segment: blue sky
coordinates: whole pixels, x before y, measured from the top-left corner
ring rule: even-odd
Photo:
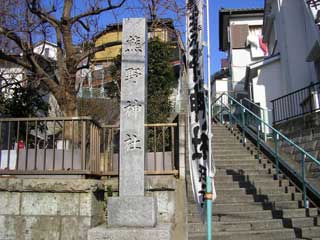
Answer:
[[[264,0],[210,0],[210,26],[211,48],[211,72],[212,74],[220,69],[220,59],[225,57],[225,53],[219,51],[219,41],[218,43],[219,36],[218,30],[219,26],[218,21],[218,13],[220,8],[249,8],[264,7]],[[146,10],[142,10],[141,6],[139,3],[143,2],[147,2],[147,0],[128,0],[123,7],[114,11],[111,17],[109,12],[101,17],[100,27],[104,27],[108,24],[116,22],[121,22],[123,17],[131,17],[129,16],[138,17],[142,17],[146,15]],[[185,0],[174,0],[180,5],[184,5]],[[179,24],[184,24],[184,19],[180,18]],[[159,17],[167,17],[168,12],[165,13],[167,14]],[[172,16],[175,14],[171,12]],[[180,25],[181,29],[183,27]]]
[[[219,51],[219,35],[218,31],[219,27],[218,20],[218,13],[220,8],[250,8],[261,7],[261,9],[264,5],[264,0],[210,0],[210,21],[211,27],[210,25],[211,47],[211,73],[213,73],[219,70],[220,68],[220,59],[225,57],[226,55],[222,52]]]
[[[210,0],[210,26],[211,48],[211,75],[220,69],[220,59],[226,57],[225,53],[219,51],[219,32],[218,13],[220,8],[256,8],[258,7],[263,8],[264,4],[264,0]],[[101,15],[99,23],[99,27],[103,30],[107,24],[118,22],[122,22],[123,17],[143,17],[148,14],[147,8],[142,8],[141,2],[148,2],[148,0],[127,0],[123,7]],[[158,17],[171,17],[177,20],[177,18],[173,9],[173,12],[164,11],[164,15],[161,15],[161,10],[159,10]],[[185,27],[181,25],[185,23],[185,18],[180,17],[179,25],[179,29],[183,32]],[[87,7],[84,2],[80,1],[80,3],[77,7],[77,10],[81,11],[85,7]],[[181,6],[185,4],[185,0],[170,0],[175,2]]]

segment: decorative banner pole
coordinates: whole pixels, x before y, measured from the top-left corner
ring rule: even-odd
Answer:
[[[189,157],[191,181],[196,204],[203,219],[205,214],[206,177],[208,173],[208,161],[208,126],[205,102],[204,75],[203,77],[203,0],[187,0],[187,65],[189,92],[189,132],[190,136],[189,147]]]
[[[212,146],[211,142],[212,136],[212,131],[211,98],[211,68],[210,63],[211,65],[211,60],[210,55],[211,57],[210,48],[210,17],[209,0],[206,0],[206,10],[207,16],[206,14],[207,32],[207,70],[208,92],[208,141],[209,145],[208,152],[208,165],[209,169],[208,173],[206,177],[206,183],[207,185],[206,192],[207,220],[207,239],[210,240],[212,239],[212,201],[216,194],[215,193],[214,185],[212,183],[212,178],[214,177],[214,173],[212,170]]]
[[[204,66],[204,59],[203,34],[204,24],[203,11],[204,7],[203,0],[187,0],[187,19],[186,23],[187,29],[187,63],[189,90],[189,128],[190,140],[189,153],[190,173],[194,197],[200,214],[202,219],[205,220],[205,214],[207,214],[207,219],[208,239],[211,239],[211,217],[212,213],[211,209],[212,199],[215,198],[215,192],[212,186],[211,178],[213,175],[211,167],[211,129],[211,114],[210,110],[211,100],[210,71],[210,58],[208,59],[208,81],[209,91],[208,95],[209,105],[206,109],[206,93],[204,87],[204,76],[203,72]],[[209,58],[210,56],[210,49],[208,49]],[[209,27],[208,29],[208,36],[209,37]],[[208,38],[208,44],[209,44],[210,39]],[[206,111],[208,108],[209,114]],[[207,11],[209,10],[207,4]]]

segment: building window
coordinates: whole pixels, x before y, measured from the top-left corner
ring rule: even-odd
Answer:
[[[231,45],[233,49],[239,49],[246,48],[246,45],[247,37],[249,33],[249,27],[246,23],[245,25],[231,25],[230,29],[231,33]]]
[[[49,57],[49,48],[45,48],[44,51],[44,55],[45,57]]]

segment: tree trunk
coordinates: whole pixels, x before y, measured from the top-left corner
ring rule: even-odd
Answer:
[[[56,97],[61,110],[63,113],[64,117],[78,117],[77,100],[76,94],[74,90],[66,89],[63,90],[65,91],[60,91],[57,95]],[[61,134],[64,139],[69,142],[69,145],[74,144],[78,145],[80,137],[79,134],[81,133],[80,129],[81,125],[79,121],[71,120],[66,120],[62,125]]]

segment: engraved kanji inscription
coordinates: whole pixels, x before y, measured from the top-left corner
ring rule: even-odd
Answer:
[[[127,101],[125,106],[124,107],[125,111],[126,109],[126,113],[128,117],[132,116],[132,114],[136,117],[138,112],[141,112],[142,108],[142,104],[139,103],[137,99],[132,100],[134,101]]]
[[[126,145],[126,151],[133,151],[138,149],[142,149],[141,143],[141,139],[136,136],[138,135],[134,134],[126,134],[126,140],[125,138],[124,142]]]
[[[135,68],[132,67],[125,69],[125,76],[124,80],[126,81],[130,81],[130,82],[135,84],[136,82],[137,84],[137,80],[141,75],[142,77],[142,72],[141,68]]]
[[[126,41],[127,44],[126,45],[127,48],[125,50],[126,54],[127,52],[132,53],[141,53],[143,48],[143,44],[140,37],[136,35],[129,35],[129,37]]]

